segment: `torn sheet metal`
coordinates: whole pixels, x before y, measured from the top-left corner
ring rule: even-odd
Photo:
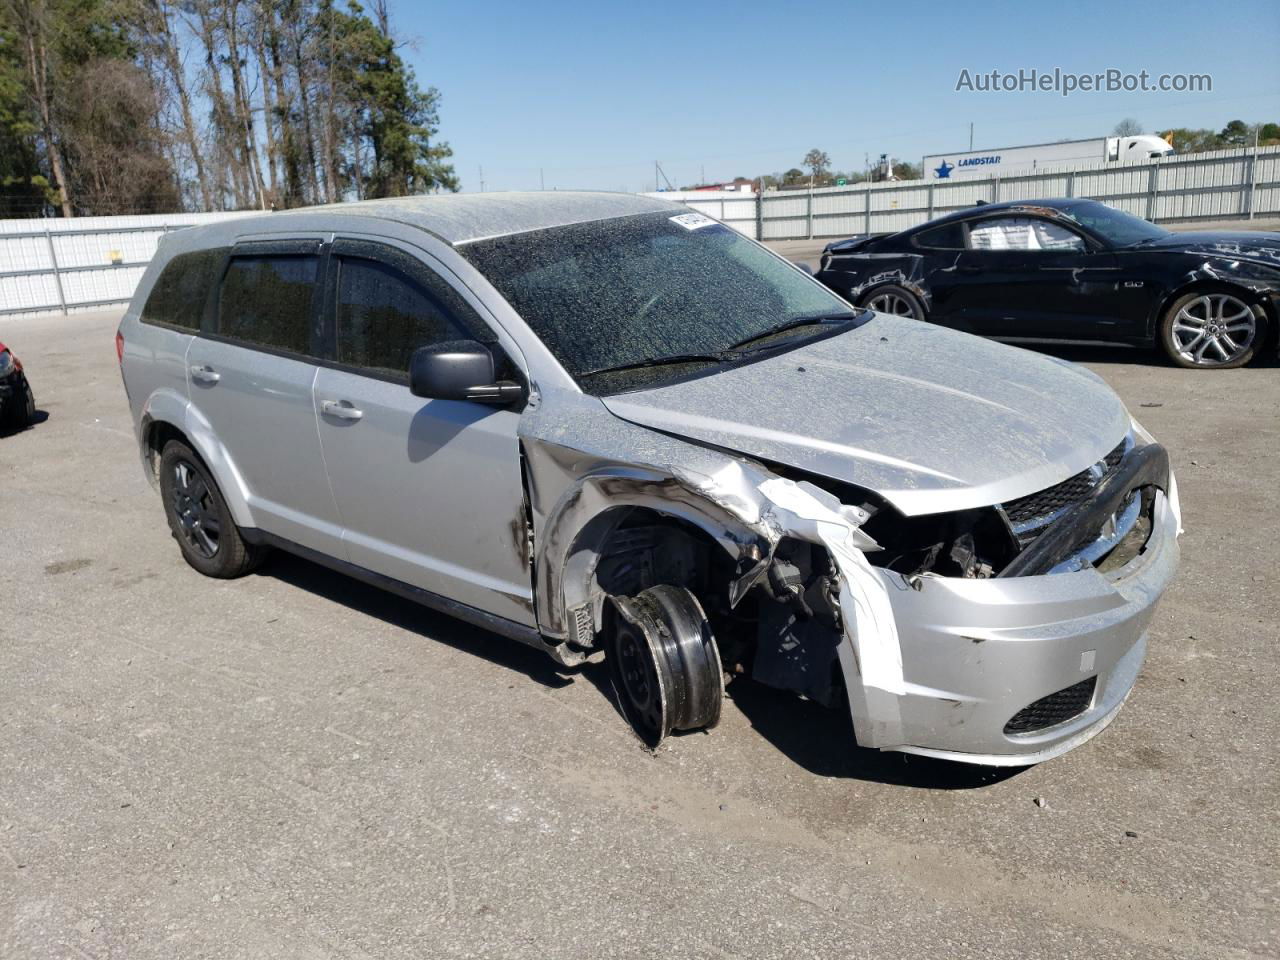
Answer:
[[[780,478],[751,460],[673,438],[617,419],[595,398],[579,395],[571,401],[579,413],[573,422],[574,449],[559,444],[565,429],[544,416],[527,417],[522,429],[539,554],[536,566],[539,625],[545,636],[561,640],[575,639],[573,611],[588,602],[595,561],[611,527],[602,518],[621,507],[647,507],[693,524],[711,536],[735,561],[735,575],[729,586],[729,603],[734,606],[764,573],[781,538],[790,537],[822,545],[829,551],[841,576],[841,611],[851,650],[840,655],[855,660],[864,684],[891,692],[902,690],[902,660],[892,613],[884,585],[862,552],[876,543],[857,529],[868,514],[811,485]]]

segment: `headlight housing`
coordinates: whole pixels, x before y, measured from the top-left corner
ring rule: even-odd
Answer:
[[[10,351],[4,350],[0,352],[0,377],[5,377],[13,373],[16,367],[16,363],[14,358]]]

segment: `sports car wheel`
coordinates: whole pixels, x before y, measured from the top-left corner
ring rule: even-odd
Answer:
[[[877,312],[919,320],[925,319],[925,312],[918,298],[906,289],[895,285],[889,285],[876,288],[860,298],[859,304]]]
[[[654,749],[672,730],[689,730],[714,726],[719,719],[723,697],[723,673],[718,651],[704,613],[694,594],[682,587],[658,585],[631,597],[610,597],[613,607],[605,645],[607,664],[620,709],[644,744]]]
[[[1175,301],[1166,312],[1161,325],[1162,347],[1175,364],[1188,368],[1233,368],[1242,366],[1250,361],[1263,338],[1263,322],[1248,303],[1234,295],[1220,292],[1191,293]]]

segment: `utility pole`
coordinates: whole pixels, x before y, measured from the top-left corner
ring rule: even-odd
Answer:
[[[659,162],[655,160],[654,163],[654,192],[660,192],[659,177]]]
[[[540,189],[545,191],[545,181],[544,172],[542,168],[540,168]]]
[[[479,173],[480,190],[482,193],[485,192],[485,183],[484,178],[483,169],[482,165],[478,165]]]
[[[973,122],[970,122],[969,127],[969,151],[973,151],[974,133],[974,126]]]

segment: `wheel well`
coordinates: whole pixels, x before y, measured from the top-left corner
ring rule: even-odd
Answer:
[[[1280,317],[1277,317],[1265,296],[1245,286],[1221,280],[1197,279],[1177,288],[1166,295],[1159,304],[1151,322],[1150,333],[1153,341],[1159,343],[1160,329],[1166,314],[1174,302],[1189,294],[1215,292],[1228,293],[1239,297],[1260,313],[1267,322],[1263,343],[1273,342],[1280,331]]]
[[[147,426],[144,434],[146,447],[145,452],[146,463],[153,479],[158,477],[160,456],[166,444],[172,440],[177,440],[191,446],[189,439],[174,425],[166,421],[152,420]]]
[[[648,507],[616,507],[595,517],[580,534],[570,564],[580,570],[590,564],[589,601],[575,606],[570,618],[579,624],[574,639],[580,644],[585,640],[582,617],[591,616],[596,631],[602,628],[608,615],[607,595],[632,596],[661,583],[689,588],[708,612],[727,607],[728,587],[736,570],[734,560],[714,538],[694,524]]]
[[[881,278],[873,282],[849,297],[850,301],[858,305],[863,305],[879,291],[887,287],[895,287],[912,296],[918,303],[925,316],[929,313],[931,301],[923,288],[918,284],[912,282],[905,276],[896,275]]]

